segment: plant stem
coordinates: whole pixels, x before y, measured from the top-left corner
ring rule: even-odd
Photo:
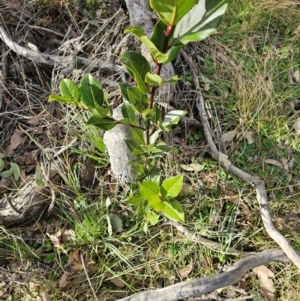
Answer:
[[[168,44],[173,28],[174,30],[174,25],[168,25],[165,31],[164,32],[164,43],[162,52],[165,53],[167,52],[168,48]],[[149,93],[149,98],[148,109],[152,109],[153,107],[154,101],[154,97],[157,87],[155,86],[154,85]],[[145,140],[146,145],[149,145],[150,133],[150,121],[148,118],[146,126],[146,142]],[[159,76],[162,68],[162,63],[159,63],[155,60],[154,59],[156,66],[156,70],[155,74]]]

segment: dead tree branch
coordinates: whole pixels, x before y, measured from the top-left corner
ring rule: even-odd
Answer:
[[[174,301],[197,296],[214,291],[217,289],[237,283],[248,271],[258,266],[268,264],[274,261],[289,262],[289,258],[285,255],[283,251],[279,249],[269,249],[271,250],[266,250],[238,261],[230,267],[226,272],[216,275],[193,280],[191,280],[179,283],[163,288],[151,291],[147,291],[117,300],[120,301]],[[300,254],[300,250],[296,252]]]
[[[197,92],[197,99],[196,104],[204,130],[206,139],[210,148],[213,158],[217,160],[224,168],[243,180],[247,183],[252,184],[256,190],[257,200],[260,207],[260,214],[265,228],[270,237],[279,245],[291,261],[300,269],[300,258],[296,252],[288,242],[283,235],[276,230],[272,221],[268,200],[267,194],[264,183],[260,178],[253,176],[233,165],[226,155],[218,150],[211,134],[210,126],[206,112],[203,98],[198,80],[196,71],[194,69],[194,65],[191,59],[188,55],[184,53],[184,56],[193,74],[195,87]]]

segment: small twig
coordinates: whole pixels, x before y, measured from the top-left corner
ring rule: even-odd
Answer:
[[[195,234],[193,234],[185,227],[181,224],[175,221],[165,218],[167,220],[161,225],[170,225],[174,227],[180,232],[188,238],[190,239],[194,242],[199,243],[206,246],[207,247],[212,249],[215,251],[222,252],[227,254],[239,256],[243,256],[255,254],[255,252],[251,252],[251,253],[244,252],[230,248],[225,252],[226,251],[221,251],[221,244],[210,240]]]
[[[87,271],[84,260],[82,253],[80,256],[83,268],[87,279],[90,287],[94,296],[95,300],[98,301],[99,301],[93,287],[89,277]]]
[[[13,210],[17,212],[17,213],[21,215],[23,212],[20,210],[12,203],[10,195],[8,198],[5,193],[4,195],[5,199],[9,204]]]

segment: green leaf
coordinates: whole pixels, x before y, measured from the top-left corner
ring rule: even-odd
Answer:
[[[144,131],[141,129],[133,127],[132,128],[131,126],[130,131],[135,142],[140,145],[144,145],[145,143]]]
[[[131,88],[127,88],[127,90],[129,101],[132,105],[133,104],[135,110],[139,113],[141,113],[148,108],[148,95],[142,92],[136,87],[129,87]]]
[[[76,102],[71,98],[66,97],[64,96],[53,94],[51,94],[48,99],[49,102],[57,101],[62,103],[71,104],[76,104]]]
[[[13,171],[11,167],[9,170],[6,170],[0,173],[0,176],[4,178],[10,177],[13,173]]]
[[[169,127],[169,126],[177,124],[182,116],[186,115],[186,111],[180,110],[175,110],[171,111],[165,115],[162,125],[165,127]]]
[[[188,42],[195,41],[201,41],[210,35],[216,30],[219,25],[226,10],[227,6],[227,0],[199,0],[199,3],[194,6],[178,23],[175,28],[173,34],[173,45],[187,44]]]
[[[36,169],[35,176],[36,180],[36,184],[40,187],[44,187],[43,175],[42,170],[39,164],[37,164]]]
[[[165,198],[175,198],[181,191],[183,184],[183,177],[182,175],[178,175],[165,180],[162,184],[160,189],[161,195]]]
[[[149,202],[149,206],[152,207],[161,202],[161,200],[159,196],[159,186],[156,182],[150,181],[145,181],[140,184],[140,194]]]
[[[155,124],[159,121],[161,114],[161,110],[155,103],[152,109],[145,109],[142,113],[142,117],[145,119],[149,119]]]
[[[76,83],[68,79],[65,79],[61,81],[59,89],[62,96],[67,98],[72,99],[76,102],[79,102],[80,98],[80,93],[81,95],[79,88]]]
[[[20,168],[18,164],[14,163],[10,163],[14,179],[17,180],[20,178]]]
[[[146,217],[147,221],[153,226],[157,224],[159,220],[159,215],[158,215],[155,213],[151,211],[149,211],[148,213],[147,211]]]
[[[150,144],[154,144],[157,140],[159,138],[160,134],[162,131],[163,130],[159,129],[155,131],[150,137],[149,142]]]
[[[100,115],[98,116],[105,117],[108,115],[108,110],[101,106],[98,106],[98,104],[95,108],[96,115],[97,114],[98,114]],[[93,112],[94,114],[94,111]]]
[[[145,198],[141,197],[143,196],[138,195],[137,196],[133,196],[128,199],[127,200],[128,203],[132,205],[138,206],[139,205],[144,201],[145,201]]]
[[[185,218],[184,217],[184,213],[183,209],[181,205],[178,201],[173,201],[172,203],[166,202],[164,202],[166,201],[155,204],[153,207],[154,210],[158,212],[162,212],[166,217],[172,220],[180,222],[184,222]]]
[[[96,126],[97,127],[104,131],[107,131],[113,129],[116,125],[115,120],[109,117],[102,118],[97,116],[92,116],[87,122],[87,124]]]
[[[88,74],[82,80],[80,85],[81,97],[82,102],[88,107],[91,108],[99,107],[103,106],[104,98],[104,94],[102,88],[100,84],[92,75]]]
[[[5,165],[5,164],[4,160],[0,157],[0,172],[4,169]]]
[[[140,27],[130,27],[125,30],[125,33],[131,33],[133,34],[140,39],[140,40],[147,48],[151,54],[154,60],[158,62],[158,63],[162,63],[168,59],[168,55],[159,51],[155,44],[146,36],[144,29],[143,29]]]
[[[158,87],[159,86],[163,84],[163,80],[159,75],[153,74],[149,72],[146,75],[145,81],[149,84],[149,85]]]
[[[175,45],[177,46],[173,46],[168,50],[167,54],[168,52],[168,60],[163,63],[163,65],[167,64],[167,63],[171,62],[178,57],[179,54],[183,46],[184,45]]]
[[[132,51],[129,51],[124,53],[121,57],[121,62],[125,65],[130,76],[133,77],[138,87],[143,93],[147,94],[149,89],[148,84],[145,83],[145,77],[147,73],[151,71],[150,65],[146,58],[140,54],[136,52]]]
[[[165,34],[164,33],[167,28],[167,25],[160,20],[159,20],[154,27],[151,38],[151,40],[160,51],[163,51],[165,38]]]
[[[111,214],[109,215],[110,221],[110,222],[116,233],[124,231],[123,230],[123,225],[122,221],[119,216],[118,216],[115,214]]]
[[[174,77],[167,79],[169,80],[163,80],[163,83],[176,83],[178,80],[178,75],[177,75],[173,76]]]
[[[122,95],[125,100],[129,101],[128,93],[127,92],[127,88],[133,87],[132,86],[126,83],[119,83],[120,88]]]
[[[125,139],[125,141],[126,145],[133,155],[137,155],[143,153],[143,152],[140,145],[134,141],[130,139]]]
[[[180,19],[197,3],[197,0],[167,0],[169,1],[163,0],[150,0],[150,5],[152,9],[156,12],[159,17],[165,24],[169,25],[173,25],[177,24]]]
[[[136,122],[136,118],[135,113],[132,107],[132,105],[126,102],[124,102],[121,108],[122,113],[123,117],[128,119],[132,122],[134,123]]]

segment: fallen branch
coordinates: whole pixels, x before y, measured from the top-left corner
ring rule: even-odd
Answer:
[[[203,98],[198,80],[197,73],[194,69],[195,63],[194,65],[190,58],[187,54],[183,52],[186,61],[190,68],[194,78],[194,82],[197,94],[196,106],[199,112],[200,117],[203,126],[206,139],[212,153],[212,157],[218,161],[224,168],[243,180],[247,183],[251,184],[255,187],[257,196],[257,200],[260,207],[260,214],[265,228],[270,237],[279,245],[291,261],[300,269],[300,258],[296,252],[288,242],[283,235],[276,230],[272,221],[270,210],[268,202],[267,194],[264,183],[260,178],[253,176],[233,165],[226,155],[218,150],[213,140],[211,133],[210,126],[206,112]]]
[[[258,266],[268,264],[274,261],[289,262],[289,258],[285,255],[283,251],[279,249],[269,249],[271,250],[266,250],[238,261],[230,267],[226,272],[216,275],[188,281],[182,282],[163,288],[151,291],[147,291],[117,300],[120,301],[174,301],[197,296],[214,291],[218,289],[237,283],[248,271]],[[300,254],[300,250],[296,251]]]
[[[46,53],[42,53],[34,51],[19,45],[11,40],[3,26],[2,27],[0,22],[0,38],[6,45],[9,48],[17,54],[21,56],[25,57],[33,61],[38,64],[44,64],[48,65],[53,66],[57,64],[68,65],[70,66],[70,71],[71,71],[75,68],[71,68],[71,67],[75,66],[75,61],[83,65],[88,66],[93,65],[99,69],[105,69],[114,70],[122,73],[124,72],[124,68],[115,64],[111,62],[98,60],[91,60],[83,57],[51,55]]]

